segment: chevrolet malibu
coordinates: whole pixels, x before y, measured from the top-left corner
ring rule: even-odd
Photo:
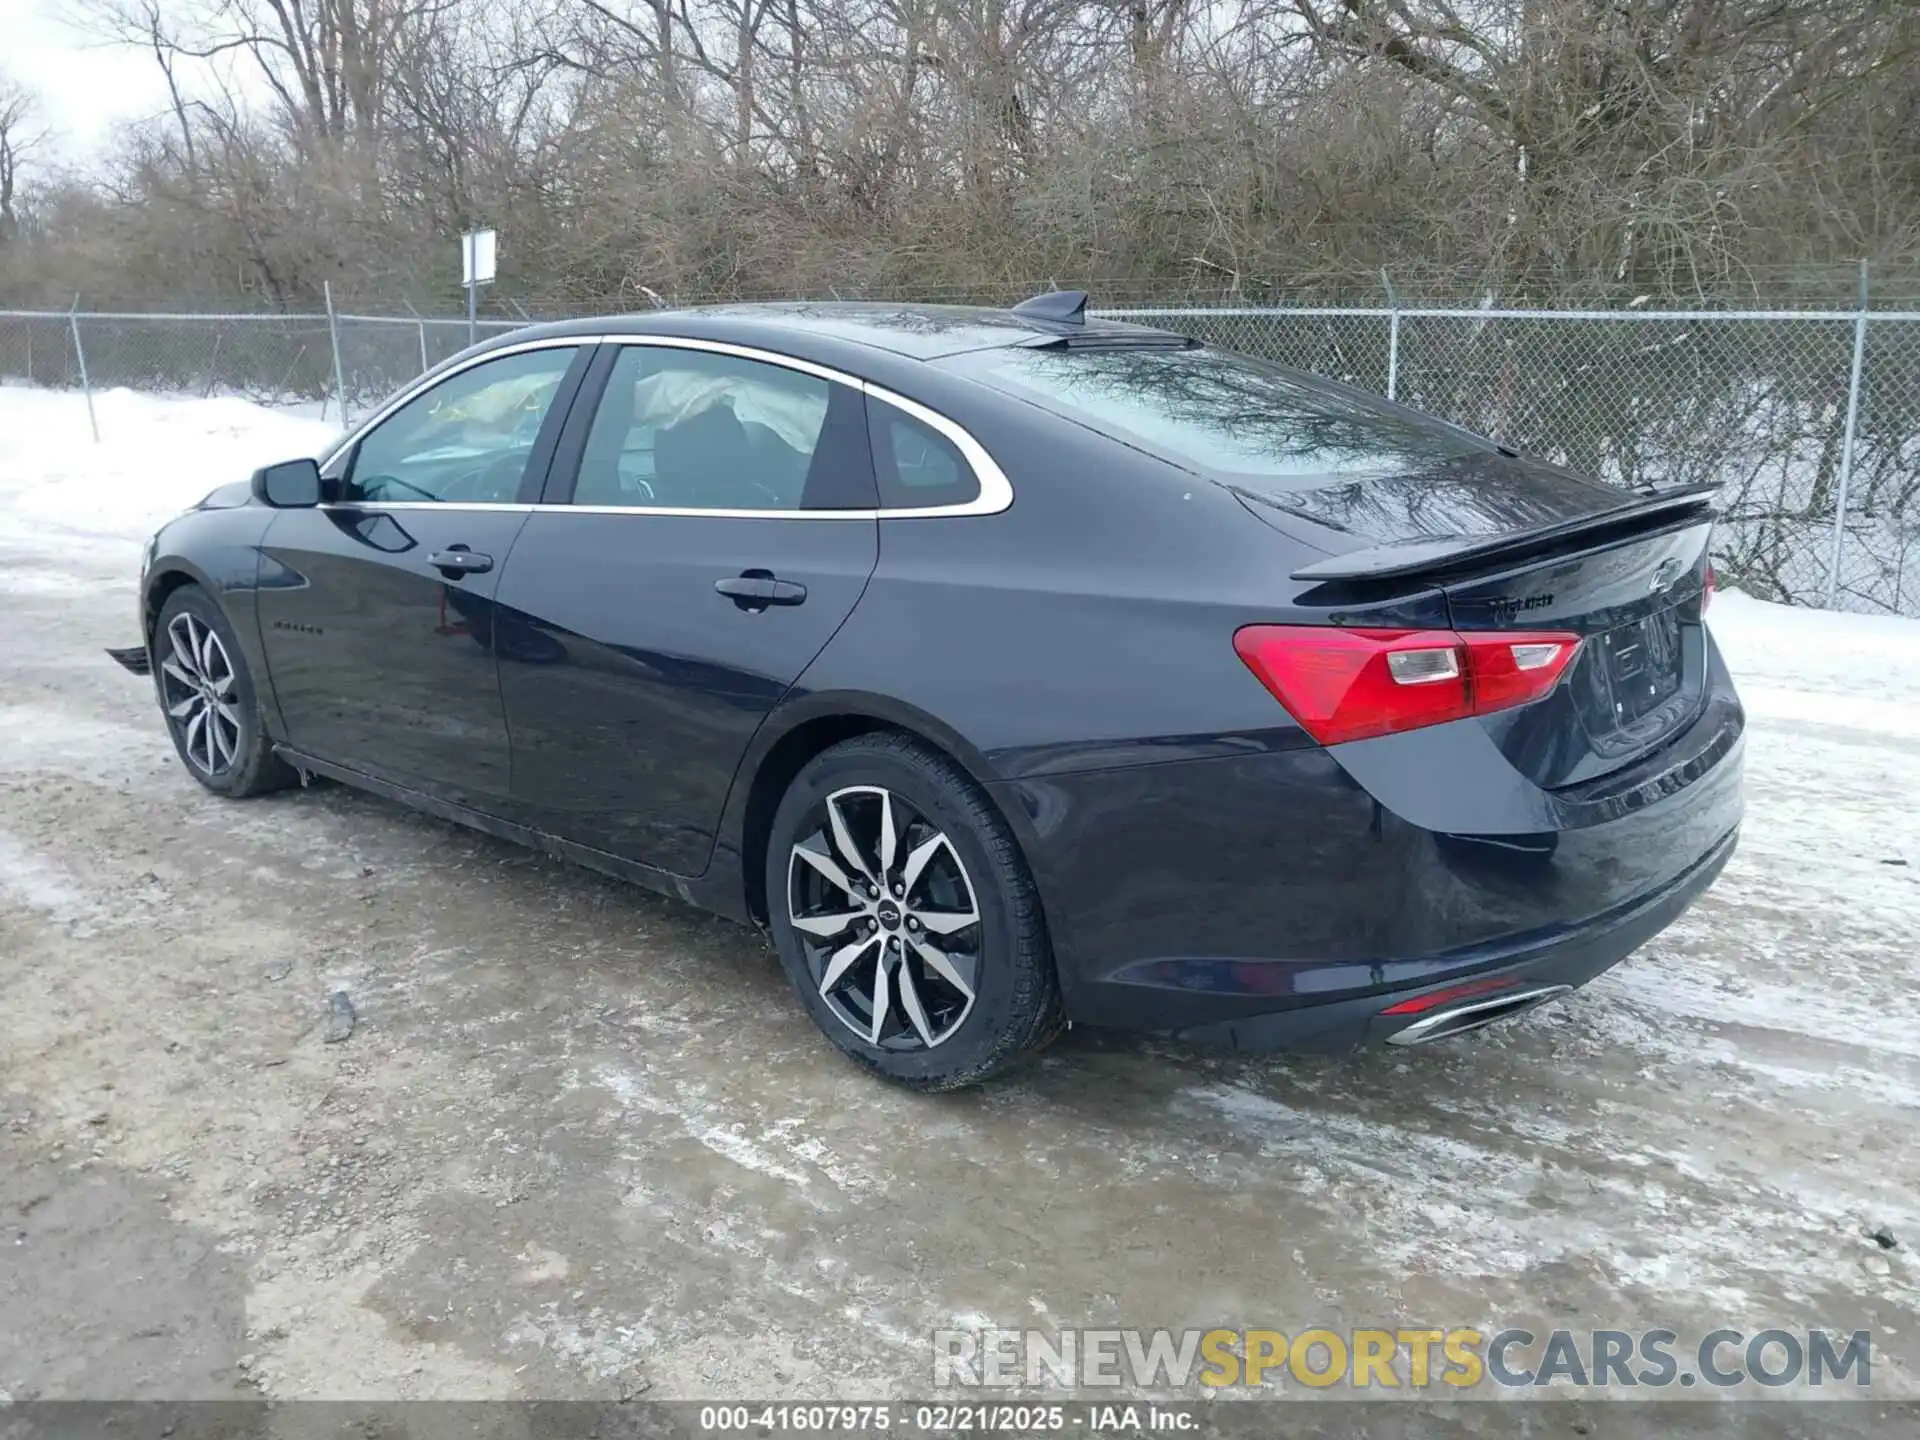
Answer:
[[[1078,292],[1054,292],[1008,311],[823,305],[735,307],[531,327],[468,350],[411,384],[321,458],[268,465],[171,522],[152,540],[140,585],[140,644],[115,656],[151,676],[181,762],[208,789],[234,798],[325,776],[627,878],[768,930],[801,1004],[836,1046],[886,1078],[929,1090],[977,1082],[1033,1051],[1070,1022],[1143,1028],[1244,1048],[1436,1041],[1529,1010],[1611,967],[1666,926],[1710,884],[1733,850],[1741,808],[1742,709],[1703,618],[1711,593],[1709,491],[1634,493],[1585,478],[1339,384],[1149,329],[1088,319]]]

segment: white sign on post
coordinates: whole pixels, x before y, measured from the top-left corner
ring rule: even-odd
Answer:
[[[463,250],[463,284],[470,286],[493,283],[496,273],[496,232],[490,229],[466,233],[464,237]]]
[[[496,272],[496,232],[491,229],[468,232],[464,235],[462,245],[463,269],[463,285],[468,295],[468,346],[475,344],[477,327],[477,290],[480,285],[493,283]]]

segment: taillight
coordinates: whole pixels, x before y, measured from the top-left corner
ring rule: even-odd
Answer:
[[[1563,633],[1372,629],[1252,624],[1237,631],[1233,643],[1242,661],[1319,744],[1326,745],[1413,729],[1526,704],[1550,693],[1576,654],[1581,637]]]
[[[1712,601],[1717,589],[1717,576],[1710,561],[1705,569],[1701,599],[1701,612],[1703,616]]]

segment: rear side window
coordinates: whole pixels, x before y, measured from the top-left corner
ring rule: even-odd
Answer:
[[[1460,430],[1415,416],[1347,388],[1246,357],[1204,348],[1149,348],[1066,351],[1011,348],[972,352],[942,363],[985,383],[1197,471],[1277,484],[1255,488],[1292,488],[1290,481],[1322,483],[1332,476],[1400,474],[1494,448]]]
[[[588,435],[573,496],[575,504],[641,508],[768,511],[822,508],[823,471],[844,468],[848,447],[836,441],[830,414],[851,405],[856,416],[860,398],[821,378],[760,361],[722,353],[654,345],[623,346],[615,360]]]
[[[965,504],[979,497],[981,487],[970,466],[952,441],[930,426],[890,404],[876,399],[869,403],[868,414],[882,506],[888,509],[915,509]]]

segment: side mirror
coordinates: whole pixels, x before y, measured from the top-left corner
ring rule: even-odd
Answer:
[[[273,508],[304,508],[319,505],[321,498],[321,478],[316,460],[308,458],[278,463],[257,469],[251,476],[251,492],[255,499]]]

